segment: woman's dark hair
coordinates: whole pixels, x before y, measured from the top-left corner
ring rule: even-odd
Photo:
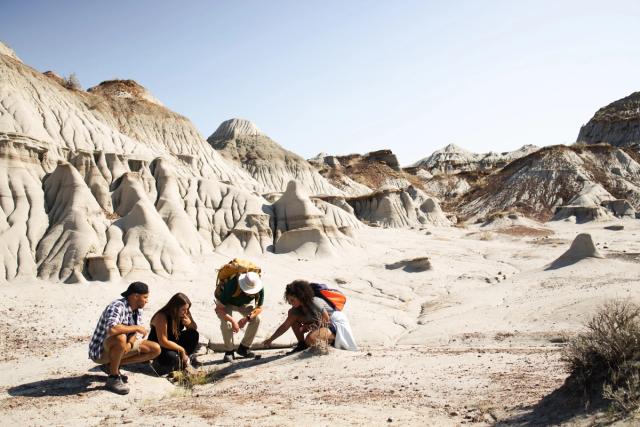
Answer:
[[[162,313],[167,317],[171,317],[171,325],[167,325],[168,328],[170,326],[174,336],[178,338],[179,332],[178,326],[180,323],[180,319],[178,315],[179,310],[183,305],[188,305],[189,310],[191,306],[191,302],[185,294],[181,293],[177,293],[172,296],[165,306],[160,309],[153,315],[152,320],[157,314]],[[190,313],[187,314],[190,316]]]
[[[305,310],[313,311],[312,304],[314,296],[313,290],[309,282],[302,280],[296,280],[286,285],[284,296],[285,302],[287,299],[287,297],[292,296],[296,297],[300,302]]]

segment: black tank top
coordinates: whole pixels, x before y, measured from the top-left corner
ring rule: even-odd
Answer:
[[[167,340],[174,342],[178,342],[178,337],[173,334],[172,321],[171,315],[165,314],[167,321]],[[154,325],[151,325],[151,327],[148,339],[150,341],[157,342],[159,343],[156,330]],[[178,327],[178,335],[183,327],[181,321]]]

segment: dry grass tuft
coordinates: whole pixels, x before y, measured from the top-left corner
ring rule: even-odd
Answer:
[[[178,386],[184,389],[191,391],[195,386],[207,384],[214,382],[216,379],[216,370],[190,369],[186,369],[182,371],[174,371],[171,376],[172,381]]]
[[[611,403],[613,412],[627,414],[640,409],[640,306],[626,301],[614,301],[604,305],[586,324],[587,331],[572,339],[564,350],[563,359],[570,372],[575,384],[581,388],[588,402],[593,395]]]
[[[331,346],[329,342],[329,324],[324,322],[318,322],[315,330],[317,331],[316,339],[313,345],[309,349],[309,353],[316,355],[325,355],[329,354]]]

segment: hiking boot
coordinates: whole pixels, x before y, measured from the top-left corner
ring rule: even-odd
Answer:
[[[110,365],[108,364],[101,364],[103,365],[99,365],[99,367],[102,371],[108,375],[110,375]],[[128,383],[128,376],[120,373],[120,377],[124,383]]]
[[[223,359],[223,363],[229,363],[233,361],[234,359],[234,352],[232,351],[227,351],[224,356]]]
[[[286,353],[289,354],[293,354],[302,351],[306,350],[308,347],[308,345],[304,342],[299,342],[293,349]]]
[[[123,382],[120,376],[111,376],[111,375],[107,378],[106,385],[106,389],[118,394],[123,395],[128,394],[130,390],[128,386]]]
[[[241,344],[238,348],[236,352],[241,356],[245,358],[255,358],[258,356],[247,347]]]

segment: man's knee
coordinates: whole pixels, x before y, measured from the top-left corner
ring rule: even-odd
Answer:
[[[126,348],[127,342],[126,338],[127,338],[125,334],[119,334],[110,337],[107,339],[106,346],[111,350],[109,351],[116,350],[120,350],[124,351]]]

